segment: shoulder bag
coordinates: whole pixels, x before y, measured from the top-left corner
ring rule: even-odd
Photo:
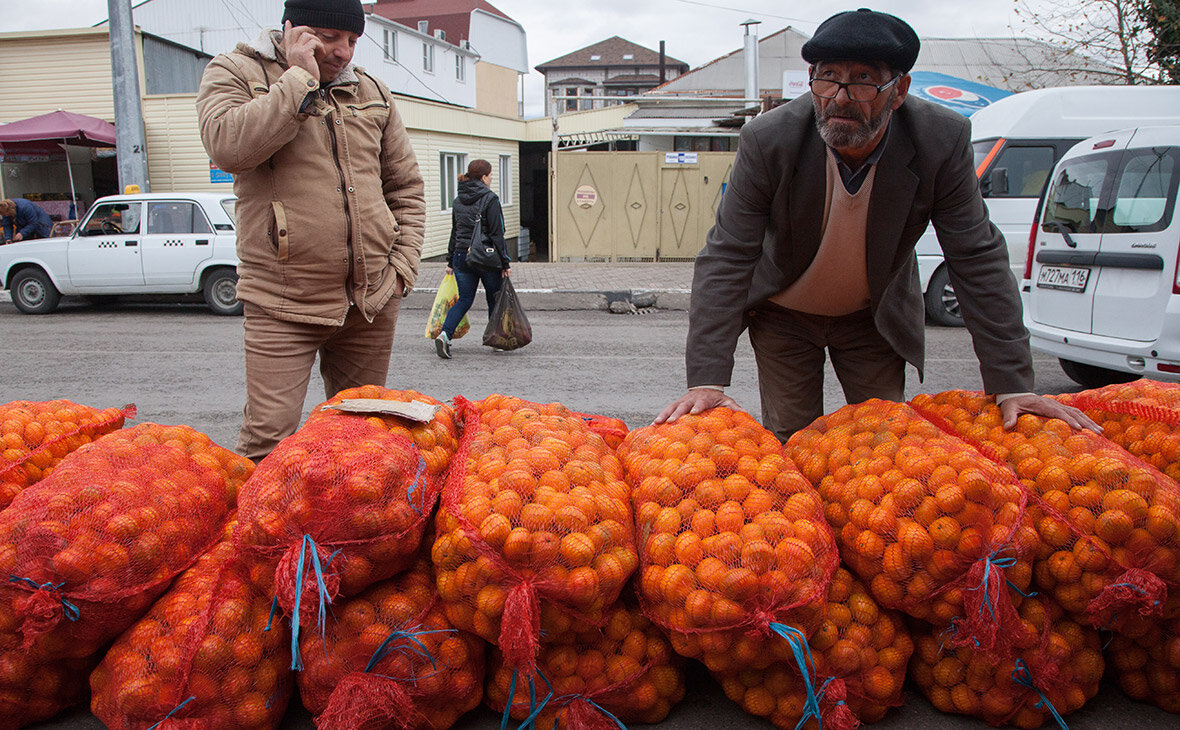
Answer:
[[[466,259],[466,264],[470,268],[492,271],[502,270],[502,262],[496,247],[485,239],[482,222],[486,209],[490,202],[492,196],[488,195],[484,199],[475,218],[472,237],[470,242]]]

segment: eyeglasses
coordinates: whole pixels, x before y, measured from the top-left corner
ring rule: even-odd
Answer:
[[[875,100],[881,92],[896,83],[900,76],[896,76],[884,84],[878,85],[863,83],[849,83],[813,78],[808,81],[812,93],[821,98],[830,99],[835,99],[842,87],[845,91],[849,99],[855,102],[870,102]]]

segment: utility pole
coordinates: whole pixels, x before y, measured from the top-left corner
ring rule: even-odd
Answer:
[[[142,114],[131,0],[107,0],[109,17],[108,23],[111,54],[113,91],[116,133],[116,156],[120,193],[129,185],[138,185],[143,192],[149,192],[148,172],[146,156],[146,137]]]

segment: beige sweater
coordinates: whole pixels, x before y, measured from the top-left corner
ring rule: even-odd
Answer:
[[[853,195],[848,193],[840,179],[834,152],[829,147],[827,151],[825,208],[822,239],[814,260],[801,276],[786,289],[771,297],[770,301],[786,308],[810,314],[836,316],[849,314],[867,308],[870,303],[866,264],[866,222],[876,169],[871,169],[861,188]]]

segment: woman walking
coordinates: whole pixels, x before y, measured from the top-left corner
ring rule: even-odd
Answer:
[[[469,164],[465,175],[460,176],[458,194],[452,205],[452,228],[448,249],[448,274],[454,273],[459,292],[458,300],[449,310],[441,332],[435,339],[436,352],[440,358],[451,359],[451,342],[456,328],[473,303],[478,285],[482,280],[490,315],[501,287],[501,280],[510,276],[510,262],[505,252],[503,213],[499,199],[489,186],[491,179],[491,164],[487,160],[476,159]],[[500,268],[491,270],[468,267],[467,257],[477,219],[479,220],[483,241],[494,246],[500,261]]]

